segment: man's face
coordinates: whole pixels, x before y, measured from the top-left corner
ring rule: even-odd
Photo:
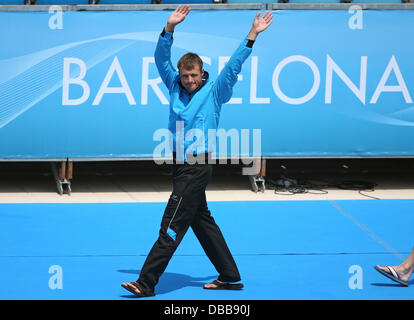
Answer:
[[[181,82],[184,87],[188,93],[191,93],[196,89],[202,84],[202,77],[204,73],[204,69],[197,67],[190,69],[181,69],[180,72],[180,76]]]

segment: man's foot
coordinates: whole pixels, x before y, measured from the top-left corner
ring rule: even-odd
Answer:
[[[141,286],[136,282],[130,282],[126,283],[122,283],[121,286],[125,289],[139,297],[154,296],[152,295],[147,295],[143,293],[143,290]]]
[[[408,281],[410,277],[411,273],[408,269],[408,272],[402,265],[396,266],[387,266],[383,267],[378,265],[374,268],[383,275],[394,281],[399,283],[405,286],[409,286]]]
[[[212,290],[239,290],[243,288],[245,286],[241,283],[231,283],[223,282],[219,280],[214,280],[213,282],[206,284],[202,287],[205,289]]]
[[[405,268],[401,265],[396,265],[398,266],[394,266],[390,267],[397,273],[399,279],[406,282],[410,279],[411,274],[410,270],[409,270]],[[378,265],[377,266],[377,267],[385,272],[391,273],[391,271],[388,266],[383,267]]]

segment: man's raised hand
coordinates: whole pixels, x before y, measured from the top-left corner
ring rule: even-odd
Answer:
[[[168,32],[173,32],[176,25],[182,22],[191,10],[189,6],[187,5],[181,5],[183,6],[178,6],[174,12],[172,12],[172,13],[168,19],[166,28],[164,29]]]
[[[273,20],[272,21],[273,16],[272,12],[268,11],[267,11],[262,15],[264,16],[260,17],[260,12],[257,13],[254,19],[252,27],[248,35],[248,39],[255,40],[257,36],[257,35],[269,27]]]

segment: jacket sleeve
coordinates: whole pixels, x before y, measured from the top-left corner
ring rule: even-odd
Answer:
[[[169,90],[171,89],[174,79],[178,76],[178,72],[174,68],[171,62],[171,49],[173,42],[173,38],[172,33],[166,32],[163,30],[159,37],[154,56],[157,68],[162,80]]]
[[[233,54],[230,59],[222,70],[217,78],[213,88],[216,99],[219,104],[220,105],[227,102],[231,99],[233,92],[233,88],[237,81],[238,74],[241,72],[242,65],[251,53],[252,49],[253,42],[246,38],[243,41]]]

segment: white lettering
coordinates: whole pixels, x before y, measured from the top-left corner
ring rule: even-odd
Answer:
[[[52,265],[51,267],[50,265],[48,272],[49,274],[53,274],[49,279],[48,285],[51,290],[59,289],[63,289],[63,271],[61,266],[57,265]]]
[[[239,156],[239,134],[237,129],[233,129],[225,130],[223,128],[219,128],[216,133],[219,141],[219,151],[218,149],[219,164],[227,164],[227,157],[228,147],[227,143],[228,137],[230,137],[231,147],[230,155],[232,164],[237,164],[238,162],[237,158],[234,158]]]
[[[101,101],[104,94],[107,93],[121,93],[125,94],[127,98],[130,105],[135,105],[136,103],[130,89],[125,77],[124,73],[119,62],[118,58],[115,56],[113,61],[103,81],[93,102],[92,105],[99,105]],[[110,81],[112,77],[115,72],[116,72],[121,83],[121,87],[108,87]]]
[[[320,82],[320,74],[318,69],[315,63],[310,59],[304,56],[298,55],[293,55],[295,56],[290,56],[282,60],[277,66],[274,71],[272,79],[272,83],[274,91],[279,98],[284,102],[291,104],[302,104],[312,99],[314,95],[315,95],[319,88]],[[314,78],[313,85],[311,89],[305,96],[298,98],[292,98],[285,95],[281,90],[279,86],[279,77],[280,73],[285,66],[292,62],[300,62],[304,63],[310,67],[312,71]]]
[[[251,72],[250,93],[250,103],[253,104],[268,104],[270,103],[270,99],[269,97],[259,98],[257,96],[257,88],[258,68],[258,57],[256,56],[252,56],[251,63]]]
[[[87,71],[86,64],[81,59],[75,58],[64,58],[63,74],[62,89],[62,105],[79,105],[85,102],[89,98],[90,90],[89,86],[86,81],[83,80],[86,74],[86,69]],[[81,97],[77,99],[69,99],[69,88],[70,84],[74,84],[79,85],[83,88],[83,93]],[[71,67],[72,63],[78,65],[80,69],[78,77],[71,78]]]
[[[56,13],[50,17],[48,23],[49,28],[53,30],[59,29],[63,29],[63,20],[62,7],[58,5],[53,5],[49,7],[49,14]]]
[[[362,29],[363,27],[363,12],[361,6],[357,5],[352,5],[351,7],[350,5],[348,12],[351,14],[355,14],[349,18],[348,23],[349,28],[353,30],[356,29]]]
[[[191,315],[192,318],[196,317],[198,311],[198,307],[192,307],[182,306],[171,304],[171,306],[168,306],[164,308],[164,315]]]
[[[156,146],[153,152],[153,156],[154,162],[161,165],[165,163],[172,164],[173,148],[173,135],[169,129],[163,128],[154,131],[153,136],[153,141],[163,141]],[[169,158],[166,161],[165,158]]]
[[[185,153],[185,146],[184,141],[185,137],[184,128],[184,121],[176,121],[176,129],[175,136],[176,140],[175,142],[176,156],[177,162],[184,162]]]
[[[396,56],[392,55],[370,100],[367,96],[367,78],[368,74],[367,65],[368,56],[360,56],[359,81],[353,81],[334,60],[330,55],[326,55],[325,91],[324,104],[331,104],[333,99],[333,78],[335,73],[338,77],[360,101],[364,106],[369,100],[369,104],[376,104],[382,92],[397,92],[401,93],[406,103],[414,103],[397,62]],[[293,105],[303,104],[311,100],[318,92],[321,80],[318,66],[308,56],[294,55],[285,58],[278,63],[272,74],[272,87],[275,94],[282,102]],[[63,60],[62,105],[81,105],[89,99],[91,92],[90,86],[86,80],[87,67],[85,62],[79,58],[65,57]],[[280,83],[280,75],[286,66],[293,62],[301,62],[310,68],[313,76],[313,83],[309,91],[303,97],[289,97],[282,91]],[[95,106],[99,105],[105,93],[116,93],[125,95],[129,105],[137,105],[118,58],[115,56],[106,74],[92,103]],[[159,86],[162,81],[160,77],[149,79],[150,68],[155,68],[154,57],[142,57],[141,105],[149,105],[149,88],[151,88],[162,104],[167,105],[169,101]],[[257,56],[252,56],[249,90],[250,97],[249,104],[270,104],[270,97],[258,97],[259,86],[266,84],[258,75],[258,68],[259,60]],[[223,69],[229,57],[220,56],[218,60],[219,72]],[[109,87],[111,80],[116,72],[121,86]],[[227,103],[236,104],[242,104],[243,100],[239,97],[234,97]],[[394,73],[397,83],[396,85],[387,85],[389,79]],[[211,65],[212,58],[205,56],[201,57],[206,64]],[[300,79],[303,74],[289,74],[290,78]],[[72,99],[70,93],[70,89],[75,92]],[[238,74],[238,81],[243,80],[242,76]],[[290,83],[287,85],[296,85],[296,83]]]
[[[142,73],[141,96],[141,105],[148,105],[148,87],[151,87],[157,96],[160,100],[162,104],[169,104],[169,102],[159,87],[158,85],[162,82],[161,76],[154,79],[149,79],[149,64],[151,63],[155,64],[155,59],[152,57],[143,57],[142,66]]]
[[[365,105],[366,85],[367,63],[367,56],[361,56],[360,79],[360,85],[359,90],[355,85],[339,67],[329,55],[327,55],[326,79],[325,96],[325,103],[330,104],[332,99],[332,76],[333,70],[337,74],[358,98]]]
[[[404,98],[407,104],[413,102],[409,93],[406,85],[394,55],[392,56],[373,95],[371,99],[370,103],[376,103],[379,97],[382,92],[402,92]],[[393,70],[399,85],[395,86],[387,86],[386,83],[391,73]]]
[[[348,273],[350,274],[354,274],[349,278],[348,283],[348,287],[353,290],[355,289],[359,289],[359,290],[363,289],[363,272],[361,266],[357,265],[353,265],[348,269]]]
[[[186,150],[186,154],[189,155],[194,155],[192,154],[200,155],[200,154],[203,156],[188,157],[187,162],[190,164],[196,164],[194,163],[204,164],[204,160],[205,160],[203,153],[205,152],[205,140],[204,133],[201,129],[195,128],[194,129],[190,129],[186,134],[185,139],[187,141],[193,141],[193,143],[188,146]]]
[[[206,56],[200,56],[201,60],[202,58],[203,63],[206,63],[211,66],[211,58]]]
[[[230,156],[232,164],[239,164],[239,160],[242,159],[242,163],[247,165],[252,163],[256,159],[261,159],[261,129],[253,129],[253,136],[251,140],[249,129],[240,129],[240,135],[239,134],[239,129],[232,129],[226,130],[221,128],[219,129],[208,129],[208,151],[212,153],[212,157],[208,159],[210,164],[216,164],[216,159],[219,159],[219,163],[227,163],[228,155],[228,138],[230,138],[231,148]],[[187,160],[190,164],[199,163],[204,163],[205,159],[204,155],[206,143],[204,133],[201,129],[197,128],[191,129],[184,133],[184,121],[176,121],[175,140],[174,139],[174,134],[167,129],[164,128],[156,130],[153,135],[153,141],[163,141],[155,147],[153,154],[153,159],[159,165],[171,160],[173,151],[173,146],[175,143],[176,155],[176,160],[183,162],[185,153],[187,156]],[[184,140],[192,142],[185,150]],[[253,141],[252,150],[252,156],[250,156],[250,142]],[[216,140],[218,140],[219,150],[216,149]],[[244,175],[251,171],[242,170]],[[242,138],[239,142],[239,136]]]

